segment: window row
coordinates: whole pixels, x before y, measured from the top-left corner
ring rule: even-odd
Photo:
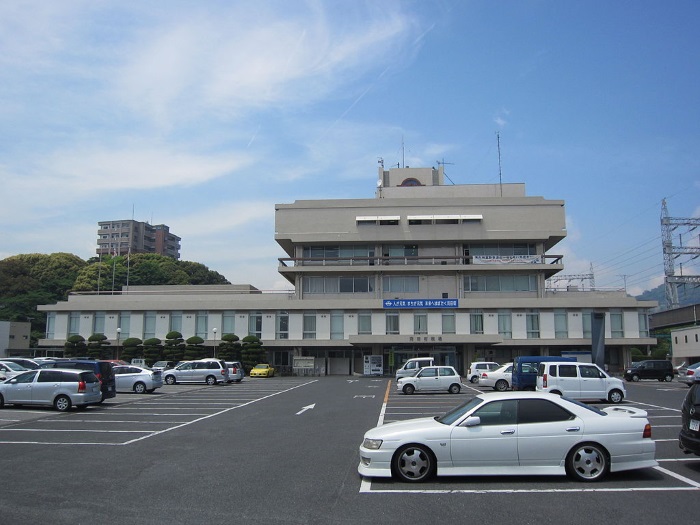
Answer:
[[[404,312],[397,310],[387,310],[383,311],[384,327],[373,327],[373,318],[376,322],[380,316],[369,311],[346,312],[341,310],[327,312],[306,311],[302,313],[302,339],[317,339],[317,319],[329,317],[329,330],[324,328],[324,336],[334,340],[344,340],[347,332],[362,335],[381,334],[392,335],[411,333],[420,335],[430,333],[457,334],[457,311],[424,311]],[[523,311],[500,310],[496,312],[475,309],[467,313],[459,311],[459,315],[468,315],[468,334],[485,334],[485,316],[496,317],[490,333],[495,331],[505,339],[513,339],[514,316],[524,317],[524,323],[519,323],[519,334],[530,339],[542,338],[542,316],[548,316],[547,336],[562,339],[572,338],[571,316],[580,317],[580,324],[572,329],[576,337],[591,338],[593,327],[592,310],[572,313],[565,310],[543,311],[534,309]],[[183,316],[188,317],[188,326],[195,331],[191,334],[206,340],[215,339],[221,335],[239,332],[238,336],[253,335],[263,339],[263,317],[275,319],[275,340],[290,339],[290,313],[286,311],[269,312],[251,311],[239,315],[241,321],[245,318],[245,324],[236,326],[236,311],[225,311],[216,315],[221,327],[210,327],[210,311],[189,312],[173,311],[168,314],[168,330],[183,333]],[[124,340],[130,337],[138,337],[144,340],[165,336],[157,333],[157,311],[148,311],[139,315],[140,333],[131,334],[131,314],[124,312],[117,314],[118,337]],[[609,311],[608,316],[610,338],[625,338],[624,315],[622,311]],[[95,312],[92,316],[91,334],[106,333],[106,312]],[[81,333],[81,312],[71,312],[68,317],[67,337]],[[646,312],[638,312],[638,337],[649,337],[648,318]],[[47,315],[46,339],[56,339],[56,314],[52,312]],[[429,329],[429,316],[440,316],[439,328],[434,324],[431,333]],[[356,326],[346,327],[346,323],[350,317],[355,317]],[[399,324],[411,318],[413,326],[409,328]],[[438,321],[433,317],[433,323]]]

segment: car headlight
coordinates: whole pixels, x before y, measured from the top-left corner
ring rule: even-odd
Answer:
[[[376,450],[380,448],[383,441],[384,440],[378,439],[373,439],[365,438],[363,442],[363,446],[364,448],[372,450]]]

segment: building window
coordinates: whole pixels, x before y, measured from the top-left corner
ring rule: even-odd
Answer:
[[[487,275],[466,275],[464,278],[464,288],[465,292],[530,292],[537,291],[537,276],[534,274],[521,275],[517,274],[489,274]]]
[[[256,336],[259,340],[262,336],[262,311],[252,311],[249,313],[248,326],[248,335]]]
[[[648,317],[645,312],[640,312],[638,316],[639,320],[639,327],[640,337],[649,337],[649,330]],[[696,342],[698,341],[698,337],[696,333]]]
[[[555,311],[554,314],[555,336],[556,339],[564,339],[568,338],[568,316],[566,311]]]
[[[105,312],[95,312],[93,320],[93,334],[104,334],[105,328]]]
[[[169,327],[170,332],[174,331],[182,334],[182,311],[172,311],[170,314]]]
[[[289,315],[287,311],[278,311],[276,315],[276,339],[280,340],[289,338]]]
[[[330,336],[331,340],[341,340],[345,338],[344,329],[344,312],[341,310],[333,310],[330,314]]]
[[[456,334],[456,329],[455,316],[454,312],[442,312],[442,334]]]
[[[582,320],[582,330],[584,338],[592,338],[592,311],[583,311],[581,316]]]
[[[383,280],[383,291],[389,293],[402,293],[419,292],[419,276],[385,276]]]
[[[55,312],[48,312],[46,319],[46,339],[54,339],[55,331],[55,322],[56,316]]]
[[[480,310],[475,310],[470,313],[470,334],[484,334],[483,323],[483,312]]]
[[[271,353],[273,359],[272,364],[276,366],[290,366],[290,351],[275,351]]]
[[[427,326],[428,318],[427,313],[421,312],[415,312],[414,315],[414,334],[427,334],[428,330]]]
[[[195,334],[196,336],[206,340],[208,337],[209,332],[208,319],[209,316],[207,314],[204,310],[201,310],[195,314],[195,318],[194,322],[195,326]]]
[[[350,293],[366,293],[374,291],[374,277],[334,277],[312,276],[306,276],[302,282],[302,291],[306,294],[327,294]]]
[[[526,314],[526,323],[527,339],[535,339],[540,337],[540,315],[539,311],[528,311]]]
[[[372,334],[372,317],[371,312],[367,311],[361,311],[357,313],[358,323],[358,334]]]
[[[498,329],[499,333],[503,338],[508,339],[512,339],[512,315],[510,311],[504,310],[498,311]]]
[[[399,312],[386,312],[386,335],[395,335],[399,334]]]
[[[303,317],[303,339],[316,339],[316,312],[304,312]]]
[[[235,334],[235,311],[224,311],[222,315],[222,335],[227,334]]]
[[[76,335],[79,335],[80,325],[80,312],[70,312],[69,317],[68,337]]]
[[[622,312],[610,312],[611,338],[624,338],[624,329],[623,316]]]
[[[118,327],[121,328],[121,335],[122,341],[130,337],[130,313],[120,313],[118,317]]]
[[[156,337],[156,311],[147,311],[144,315],[143,338],[144,341]]]

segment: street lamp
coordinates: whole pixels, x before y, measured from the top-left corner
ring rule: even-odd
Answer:
[[[213,328],[213,338],[214,342],[213,347],[213,357],[216,357],[216,340],[217,328]]]
[[[120,341],[121,329],[119,326],[116,330],[116,358],[118,361],[119,357],[119,347]]]

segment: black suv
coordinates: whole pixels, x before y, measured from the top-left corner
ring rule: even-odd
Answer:
[[[671,361],[665,360],[647,360],[635,363],[624,372],[624,379],[628,381],[638,381],[641,379],[655,379],[659,381],[665,381],[669,382],[673,380],[674,374],[674,370]]]
[[[700,456],[700,380],[696,379],[687,394],[682,405],[682,427],[679,436],[679,446],[684,452],[688,454],[692,453]]]
[[[101,402],[108,398],[112,398],[116,396],[116,382],[112,364],[108,361],[101,361],[86,359],[70,359],[50,362],[42,364],[41,368],[79,369],[92,371],[101,383],[101,387],[102,397]]]

